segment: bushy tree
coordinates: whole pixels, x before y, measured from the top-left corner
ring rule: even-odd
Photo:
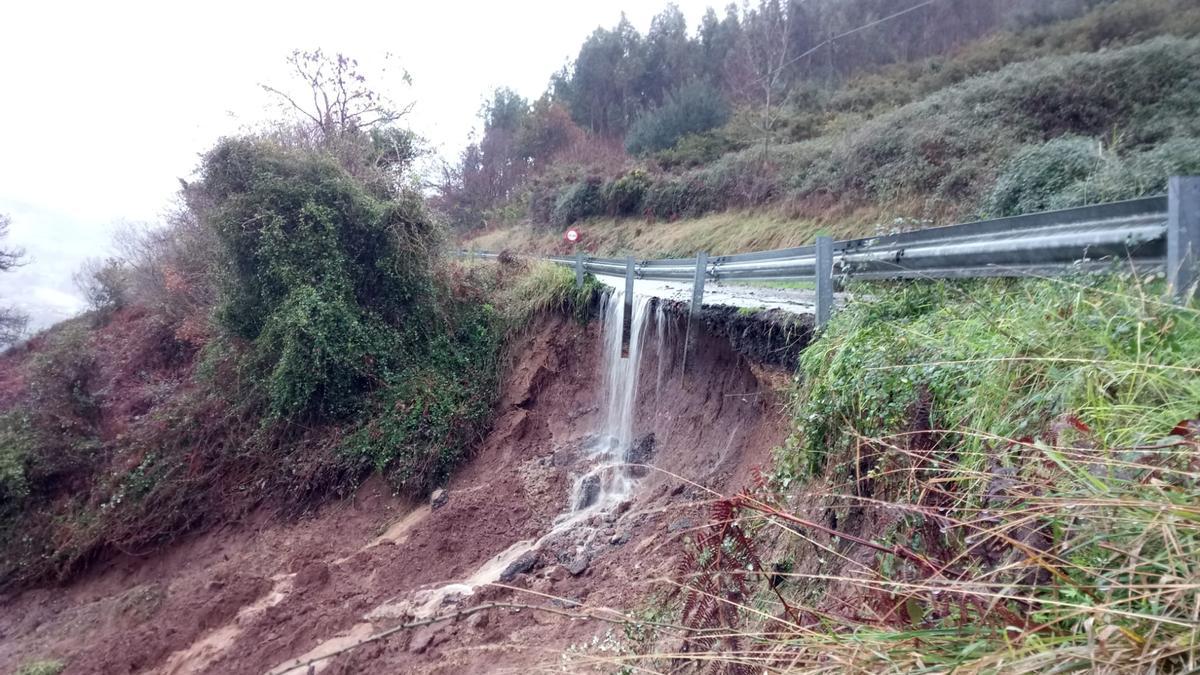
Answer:
[[[570,70],[559,76],[554,83],[556,98],[566,101],[577,123],[592,133],[607,137],[620,136],[644,106],[645,54],[645,40],[623,14],[620,21],[612,30],[599,28],[585,40]]]
[[[552,162],[561,152],[582,140],[584,133],[573,121],[569,111],[562,105],[544,96],[534,103],[521,130],[518,144],[519,150],[529,161],[533,170],[540,170]]]
[[[699,134],[724,124],[728,118],[728,108],[721,95],[712,86],[702,82],[694,82],[679,89],[660,107],[643,114],[633,125],[626,137],[626,148],[631,154],[642,155],[673,147],[681,138],[691,134]]]
[[[407,338],[417,339],[426,330],[431,291],[430,260],[439,232],[425,213],[418,194],[391,196],[370,193],[338,164],[325,156],[284,149],[269,141],[231,138],[221,143],[204,158],[201,181],[189,189],[189,199],[206,224],[215,231],[231,263],[223,284],[218,319],[232,334],[253,342],[257,369],[264,371],[271,412],[286,419],[342,417],[352,411],[375,379],[404,359]]]
[[[130,290],[130,271],[121,260],[111,257],[103,260],[96,258],[87,260],[73,276],[74,283],[92,310],[99,312],[110,312],[125,306],[129,300]]]

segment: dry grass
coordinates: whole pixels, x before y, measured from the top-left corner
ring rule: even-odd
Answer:
[[[575,226],[583,233],[583,246],[592,255],[618,255],[633,254],[644,258],[667,257],[689,257],[702,250],[718,255],[810,245],[818,234],[828,234],[840,239],[870,236],[884,232],[933,225],[908,218],[903,214],[920,213],[923,208],[914,203],[896,205],[889,208],[869,207],[846,212],[832,211],[809,217],[798,216],[791,212],[797,210],[771,209],[748,211],[730,211],[671,222],[649,221],[642,219],[596,219]],[[567,254],[572,249],[562,238],[562,233],[549,227],[523,223],[488,230],[465,237],[461,244],[465,248],[490,251],[510,250],[534,254]]]

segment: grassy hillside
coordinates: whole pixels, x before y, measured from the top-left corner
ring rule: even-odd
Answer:
[[[835,88],[791,91],[770,144],[751,143],[753,109],[744,109],[723,127],[686,140],[667,153],[611,168],[578,162],[553,165],[534,179],[511,207],[493,214],[492,229],[466,235],[468,245],[554,250],[557,232],[570,223],[582,225],[591,251],[683,255],[703,248],[722,253],[807,242],[818,229],[845,236],[1122,199],[1163,191],[1168,175],[1200,172],[1200,130],[1194,112],[1200,104],[1200,7],[1173,0],[1122,0],[1103,4],[1080,18],[993,35],[948,55],[892,66]],[[699,149],[744,146],[711,159]]]

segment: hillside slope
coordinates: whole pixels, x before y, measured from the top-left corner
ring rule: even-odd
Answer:
[[[599,254],[689,255],[701,249],[720,254],[809,243],[817,231],[849,237],[1128,198],[1164,191],[1167,176],[1200,172],[1200,130],[1193,112],[1200,103],[1200,7],[1172,0],[1117,0],[1074,19],[990,36],[940,57],[889,66],[814,95],[797,88],[781,108],[778,135],[767,148],[762,143],[682,164],[659,157],[599,163],[564,159],[537,172],[509,203],[486,219],[488,227],[463,233],[464,246],[549,252],[564,250],[556,234],[572,222],[586,231],[585,248]],[[737,116],[728,125],[705,133],[714,138],[738,136]]]

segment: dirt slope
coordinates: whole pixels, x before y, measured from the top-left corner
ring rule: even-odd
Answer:
[[[62,658],[69,673],[264,673],[410,620],[426,589],[465,579],[515,542],[543,535],[567,505],[573,466],[600,423],[603,385],[598,321],[584,327],[563,317],[545,317],[531,329],[518,349],[493,430],[474,457],[448,484],[448,501],[438,508],[401,503],[377,483],[301,522],[280,524],[264,515],[193,538],[154,558],[116,560],[66,588],[37,589],[4,600],[0,618],[0,673],[36,658]],[[703,521],[707,488],[729,492],[744,484],[786,432],[771,393],[780,386],[781,372],[753,366],[734,352],[725,336],[700,338],[694,369],[681,373],[682,322],[672,317],[650,328],[643,351],[635,430],[650,469],[640,479],[636,498],[620,514],[586,524],[522,559],[527,569],[508,580],[510,588],[486,587],[431,608],[436,614],[493,602],[516,602],[560,608],[639,607],[656,580],[669,575],[679,538]],[[612,626],[536,611],[498,608],[400,633],[318,664],[327,673],[376,672],[459,673],[522,672],[559,663],[559,652],[604,634]]]

